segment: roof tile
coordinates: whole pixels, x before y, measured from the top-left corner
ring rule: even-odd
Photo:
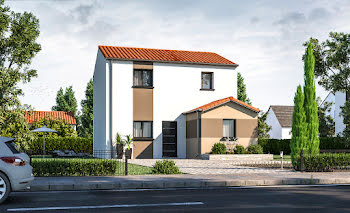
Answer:
[[[56,111],[25,111],[25,119],[28,123],[32,124],[32,123],[44,118],[57,119],[63,120],[66,124],[77,125],[76,120],[72,112]]]

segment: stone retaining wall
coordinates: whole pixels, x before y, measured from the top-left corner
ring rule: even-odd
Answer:
[[[273,154],[204,154],[200,157],[204,160],[225,160],[244,161],[272,161],[273,159]]]

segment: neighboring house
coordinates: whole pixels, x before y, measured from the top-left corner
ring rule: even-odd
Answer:
[[[27,122],[27,123],[31,124],[40,120],[41,119],[49,118],[50,119],[56,119],[63,120],[66,124],[73,125],[75,130],[76,128],[77,123],[73,113],[72,112],[56,111],[26,111],[25,114],[25,119]]]
[[[237,74],[235,70],[238,65],[215,53],[204,52],[135,48],[107,46],[99,46],[97,56],[94,73],[94,119],[93,146],[96,151],[110,151],[114,145],[116,133],[124,135],[130,134],[134,137],[133,150],[133,158],[164,158],[169,157],[186,158],[195,158],[204,153],[210,152],[212,144],[220,141],[225,137],[239,137],[238,142],[245,146],[257,143],[257,115],[260,110],[232,98],[237,96]]]
[[[324,100],[321,105],[322,106],[323,106],[325,102],[332,103],[333,103],[331,109],[329,113],[327,111],[326,115],[330,115],[333,119],[335,124],[335,135],[341,135],[346,126],[345,125],[343,121],[343,117],[341,115],[342,110],[341,107],[344,106],[345,103],[348,98],[344,92],[336,92],[335,94],[331,92],[330,92]]]
[[[294,107],[293,106],[289,106],[271,105],[268,110],[267,113],[266,123],[270,126],[271,126],[271,130],[267,133],[269,134],[271,139],[290,139],[291,137],[292,120]]]

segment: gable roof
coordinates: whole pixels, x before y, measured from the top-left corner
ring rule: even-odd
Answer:
[[[276,105],[272,105],[271,104],[270,109],[272,109],[276,116],[279,122],[282,127],[292,127],[292,120],[294,108],[294,106],[286,106]]]
[[[114,46],[106,46],[100,45],[98,46],[105,58],[126,60],[149,61],[169,62],[182,63],[207,64],[233,66],[235,67],[239,65],[215,53],[211,52],[188,51],[176,50],[157,49],[143,48],[124,47]]]
[[[25,111],[25,119],[28,123],[32,124],[32,123],[40,120],[46,118],[63,120],[66,124],[77,125],[76,120],[73,113],[72,112],[56,111]]]
[[[259,109],[254,107],[239,100],[231,96],[226,98],[225,98],[211,102],[202,106],[196,108],[185,113],[189,113],[197,111],[206,111],[218,106],[225,104],[229,102],[233,102],[242,106],[255,112],[260,112],[260,110]]]

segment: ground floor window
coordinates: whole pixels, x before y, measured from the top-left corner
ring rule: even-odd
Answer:
[[[235,123],[236,123],[234,119],[224,119],[223,122],[223,137],[236,137],[235,132],[236,134],[235,127]]]
[[[152,123],[154,122],[150,121],[134,121],[133,130],[133,137],[136,138],[153,138],[152,134],[153,130],[152,132],[153,127]]]

